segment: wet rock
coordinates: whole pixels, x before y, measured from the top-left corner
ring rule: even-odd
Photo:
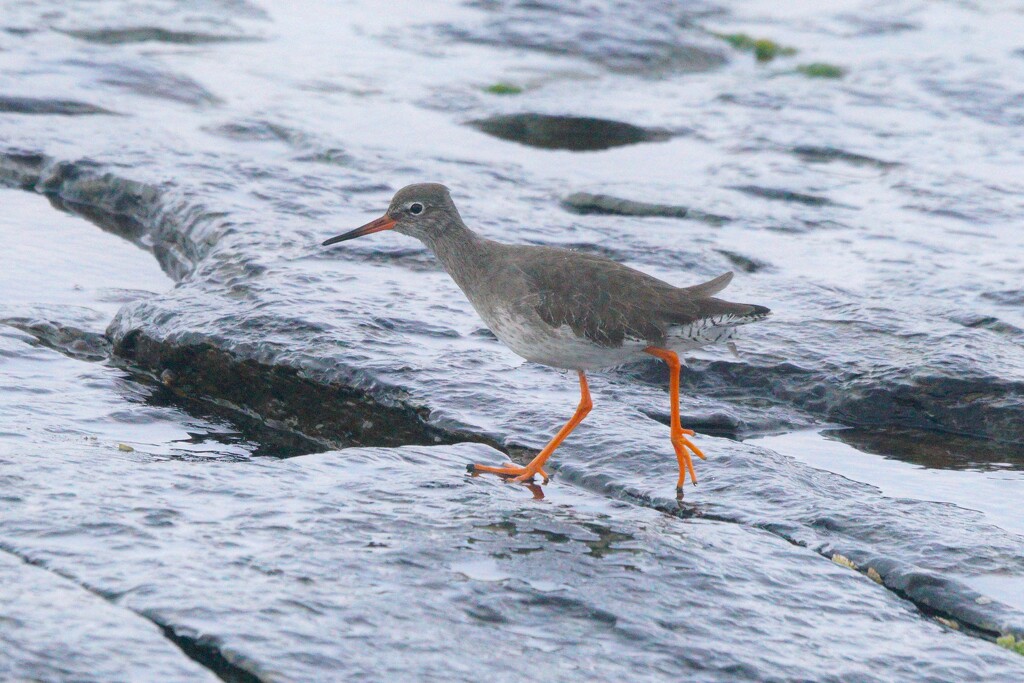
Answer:
[[[887,425],[949,431],[1009,441],[1024,441],[1018,419],[1021,383],[989,373],[984,367],[964,368],[960,355],[945,352],[924,338],[916,340],[895,339],[884,329],[864,323],[843,328],[852,355],[845,357],[839,349],[814,346],[812,341],[835,334],[828,321],[805,321],[791,329],[784,323],[773,324],[772,335],[791,339],[788,352],[801,363],[783,362],[773,355],[745,354],[742,362],[693,360],[683,380],[694,390],[709,396],[728,387],[743,387],[744,394],[779,405],[786,405],[852,426]],[[239,271],[233,259],[206,261],[202,258],[229,224],[220,213],[162,196],[156,189],[116,178],[85,165],[48,163],[30,155],[16,154],[0,166],[14,184],[34,186],[83,204],[90,201],[98,211],[130,216],[141,224],[151,226],[150,240],[155,244],[174,243],[176,256],[190,255],[193,264],[203,264],[191,289],[180,289],[174,296],[180,300],[167,312],[155,301],[146,302],[134,313],[124,315],[113,333],[120,339],[134,331],[158,344],[210,346],[233,354],[236,343],[249,348],[248,336],[258,327],[263,335],[280,335],[299,348],[319,347],[332,336],[351,333],[331,327],[298,325],[283,307],[278,318],[234,305],[220,324],[210,318],[208,333],[181,336],[171,321],[186,320],[189,306],[207,309],[216,301],[202,291],[225,281],[224,269]],[[282,282],[291,276],[282,271],[271,276],[262,268],[241,267],[248,297],[261,296],[271,301],[294,286]],[[904,357],[910,343],[932,360],[924,365],[891,366],[884,382],[876,381],[872,363],[879,359]],[[361,267],[350,259],[348,269],[370,268],[360,286],[369,286],[379,267],[394,275],[390,262],[378,260],[371,250]],[[421,274],[452,290],[452,301],[461,301],[444,274],[434,269]],[[313,302],[319,296],[307,288],[315,281],[303,276],[298,296]],[[1014,349],[1003,345],[999,350],[1011,366]],[[312,318],[326,322],[338,314],[326,310]],[[469,330],[479,327],[466,306]],[[177,272],[190,272],[187,265],[172,264]],[[261,363],[276,356],[284,346],[263,357]],[[415,335],[414,313],[406,330]],[[358,356],[367,350],[361,342],[355,342]],[[166,331],[157,333],[153,323],[159,320]],[[374,315],[362,315],[363,325]],[[251,250],[251,242],[237,245]],[[246,270],[260,277],[252,281]],[[870,364],[863,354],[870,349]],[[174,306],[186,307],[175,314]],[[255,356],[248,350],[241,357]]]
[[[43,344],[60,351],[71,357],[89,361],[100,361],[109,357],[111,345],[105,336],[69,325],[65,325],[58,322],[21,318],[0,319],[0,323],[33,335]]]
[[[672,137],[667,130],[645,128],[618,121],[590,117],[564,116],[525,113],[495,116],[467,122],[472,126],[492,136],[539,148],[584,151],[602,150],[614,147],[648,142],[663,141]]]
[[[751,185],[735,186],[731,188],[749,195],[766,199],[798,203],[805,205],[818,207],[836,205],[830,199],[821,196],[801,193],[779,188],[771,188]]]
[[[27,562],[4,549],[0,551],[0,664],[0,679],[11,681],[127,680],[198,681],[216,682],[218,678],[205,668],[191,661],[172,643],[165,639],[157,627],[144,618],[54,572]],[[14,501],[3,500],[4,507]]]
[[[45,155],[14,150],[0,153],[0,184],[41,192],[59,208],[84,217],[106,230],[115,233],[152,251],[165,272],[173,278],[180,279],[190,272],[212,245],[204,239],[203,229],[215,223],[224,230],[223,215],[209,211],[195,202],[164,195],[157,187],[101,172],[96,164],[88,160],[73,162],[56,162]],[[140,241],[144,234],[145,244]]]
[[[549,0],[544,2],[485,0],[475,4],[489,14],[480,25],[443,25],[440,32],[447,38],[472,43],[538,51],[550,54],[581,58],[616,72],[655,76],[669,72],[704,72],[718,67],[727,62],[724,54],[711,43],[703,32],[693,27],[692,20],[699,9],[691,5],[660,1],[655,6],[621,2],[614,2],[584,6],[565,0]]]
[[[886,426],[960,433],[978,437],[1019,443],[1024,442],[1024,435],[1014,423],[1013,413],[1024,407],[1024,382],[962,366],[955,357],[942,358],[938,353],[923,367],[901,369],[880,383],[870,376],[860,375],[852,358],[845,368],[837,367],[830,380],[824,380],[818,369],[784,361],[755,358],[749,351],[744,354],[745,362],[692,360],[683,380],[694,392],[713,392],[725,385],[744,388],[735,392],[796,405],[809,413],[849,426]],[[854,333],[850,337],[863,341],[863,350],[873,353],[889,353],[887,335]],[[823,354],[819,362],[827,363]]]
[[[710,396],[727,386],[742,387],[745,394],[851,425],[887,424],[912,428],[945,430],[1010,441],[1024,441],[1017,416],[1020,387],[1013,381],[963,367],[959,356],[944,358],[925,338],[919,341],[934,360],[926,365],[890,370],[885,382],[878,383],[861,356],[844,359],[833,349],[811,347],[812,340],[833,334],[829,322],[804,323],[794,330],[790,353],[805,359],[800,364],[782,363],[775,357],[745,354],[743,362],[693,361],[683,380],[694,390]],[[11,156],[1,167],[14,184],[37,186],[59,195],[94,202],[98,210],[126,215],[152,227],[150,238],[156,244],[174,241],[174,253],[200,259],[213,242],[198,236],[218,234],[227,224],[218,213],[161,198],[157,191],[90,170],[88,165],[46,164],[38,158],[23,154]],[[844,335],[859,354],[872,348],[871,358],[899,357],[886,330],[863,325],[846,329]],[[124,318],[118,336],[134,330],[160,344],[179,335],[154,334],[147,320],[176,320],[156,307],[145,313]],[[333,334],[320,328],[303,334],[301,325],[289,331],[289,316],[283,314],[279,321],[262,315],[263,334],[283,334],[301,348],[304,339]],[[228,350],[252,332],[239,327],[239,341],[228,343],[222,330],[211,336],[188,337],[199,343]],[[205,294],[196,298],[183,290],[178,306],[210,306]],[[272,299],[271,281],[264,273],[259,290]],[[368,254],[367,266],[391,269],[389,262],[376,263],[372,252]],[[771,334],[787,337],[791,332],[776,322]],[[209,263],[204,277],[213,277],[220,265]],[[445,276],[434,269],[429,277],[441,277],[440,286],[450,286]],[[899,340],[900,354],[906,353],[907,340]],[[325,312],[316,318],[328,321],[334,314]],[[1013,354],[1013,348],[1003,348],[1003,354]],[[178,266],[178,272],[188,272],[187,266]],[[302,297],[316,297],[306,290]],[[41,174],[33,183],[32,173]]]
[[[455,303],[457,293],[443,272],[417,271],[414,282],[395,285],[392,266],[350,253],[344,261],[345,277],[360,283],[356,290],[340,280],[345,305],[338,307],[330,295],[317,294],[319,266],[302,258],[252,270],[254,276],[244,277],[245,298],[225,296],[222,285],[227,274],[237,274],[253,241],[227,241],[197,263],[187,282],[166,295],[125,307],[108,331],[119,354],[158,373],[170,369],[176,387],[189,394],[206,396],[319,437],[398,443],[426,434],[445,440],[465,436],[498,444],[521,460],[550,435],[550,417],[575,399],[551,394],[552,373],[529,365],[517,369],[506,385],[497,386],[509,361],[507,352],[487,338],[472,334],[480,325],[468,306],[448,307],[437,325],[443,338],[418,332],[414,313],[406,320],[403,310],[437,306],[434,293],[448,287]],[[954,608],[971,595],[944,577],[955,565],[960,572],[1005,571],[1024,562],[1010,534],[976,524],[967,547],[962,530],[973,525],[969,517],[921,502],[897,514],[888,500],[870,500],[871,487],[855,488],[845,479],[803,467],[795,479],[793,464],[773,453],[701,436],[702,445],[714,453],[715,476],[698,491],[714,505],[701,513],[725,520],[763,526],[792,542],[846,555],[861,565],[860,557],[885,558],[945,582],[951,595],[948,615],[970,625],[973,612]],[[888,424],[966,425],[1005,435],[1019,428],[1011,394],[993,395],[992,377],[977,383],[969,412],[949,390],[918,392],[916,405],[905,398],[929,380],[926,373],[900,391],[899,381],[873,382],[850,361],[843,375],[821,360],[803,367],[754,354],[732,363],[692,361],[684,377],[687,394],[749,396],[766,411],[765,400],[851,421],[876,414]],[[585,487],[667,510],[669,503],[651,491],[674,479],[672,457],[651,460],[650,454],[667,449],[663,432],[637,428],[630,405],[651,405],[664,400],[664,367],[651,365],[656,390],[641,384],[615,390],[621,400],[601,402],[606,420],[582,430],[560,454],[561,473]],[[51,189],[77,195],[77,183],[96,180],[83,168],[79,174],[66,173],[68,186],[50,184]],[[1003,606],[996,606],[978,628],[1016,623]],[[851,505],[826,527],[818,526],[821,516],[836,506],[834,497],[846,497]],[[216,213],[201,225],[185,224],[184,233],[218,231]],[[854,342],[849,348],[860,354],[870,346]],[[295,317],[296,300],[303,300],[303,317]],[[936,541],[936,528],[955,535]],[[487,398],[495,390],[507,398],[501,402]],[[798,356],[807,352],[794,342],[790,351]],[[815,350],[836,357],[838,348]],[[157,192],[150,198],[159,205],[164,201]],[[939,513],[954,517],[935,523]],[[392,296],[400,291],[402,306]]]
[[[569,647],[586,663],[589,680],[654,680],[691,675],[714,681],[792,679],[845,680],[868,676],[883,661],[887,672],[904,680],[1013,679],[1024,675],[1024,661],[1012,653],[944,629],[868,579],[764,531],[706,519],[680,519],[569,487],[548,487],[549,502],[531,505],[528,489],[463,474],[464,462],[500,460],[501,454],[481,445],[429,448],[353,449],[285,460],[262,459],[246,463],[139,462],[137,454],[98,454],[78,449],[8,464],[5,471],[39,483],[0,513],[0,530],[17,551],[77,582],[120,597],[120,604],[157,622],[245,674],[263,680],[343,680],[371,672],[401,679],[513,680],[506,663],[526,650],[547,681],[576,681],[581,673],[563,657]],[[54,517],[70,520],[71,545],[46,533]],[[487,642],[492,656],[465,658],[467,642]],[[42,476],[57,461],[66,477]],[[748,647],[753,633],[762,647]]]
[[[714,225],[720,225],[729,221],[726,217],[707,213],[685,206],[643,202],[615,197],[609,195],[578,192],[567,196],[562,201],[563,207],[575,213],[588,214],[684,218],[701,221]]]
[[[54,115],[75,116],[105,114],[114,114],[111,111],[88,103],[65,100],[0,95],[0,114],[5,113],[37,115]]]

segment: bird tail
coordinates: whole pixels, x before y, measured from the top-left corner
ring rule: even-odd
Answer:
[[[696,324],[700,326],[717,327],[730,327],[752,323],[763,320],[771,315],[770,309],[765,306],[730,302],[711,297],[698,301],[698,311]]]
[[[693,298],[710,297],[722,291],[729,285],[733,278],[734,273],[729,271],[709,281],[694,286],[681,288],[688,296]]]

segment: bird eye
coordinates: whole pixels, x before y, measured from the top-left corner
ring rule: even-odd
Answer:
[[[410,204],[408,208],[409,213],[413,215],[417,215],[421,214],[424,210],[424,205],[418,202],[413,202],[415,203]]]

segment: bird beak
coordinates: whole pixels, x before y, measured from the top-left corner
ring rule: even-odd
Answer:
[[[396,224],[396,220],[387,215],[381,217],[370,222],[363,226],[348,232],[331,238],[323,242],[321,246],[327,246],[363,236],[369,234],[386,230],[393,229]]]

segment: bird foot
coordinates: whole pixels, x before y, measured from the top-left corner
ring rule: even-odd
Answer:
[[[706,460],[706,457],[700,449],[691,441],[686,437],[695,435],[694,430],[682,429],[677,435],[672,438],[673,443],[685,448],[687,448],[700,458]]]
[[[706,459],[706,457],[699,448],[686,437],[695,433],[691,430],[685,429],[681,429],[672,435],[671,441],[676,452],[677,459],[679,464],[679,476],[677,482],[677,494],[681,493],[688,472],[693,483],[696,487],[697,482],[696,475],[690,455],[690,450],[702,459]]]
[[[501,467],[473,464],[467,466],[467,471],[473,474],[484,473],[489,473],[496,474],[502,477],[507,481],[515,483],[528,483],[533,481],[535,475],[540,474],[545,485],[549,480],[549,476],[543,468],[539,467],[532,468],[528,466],[525,467],[509,463]]]

